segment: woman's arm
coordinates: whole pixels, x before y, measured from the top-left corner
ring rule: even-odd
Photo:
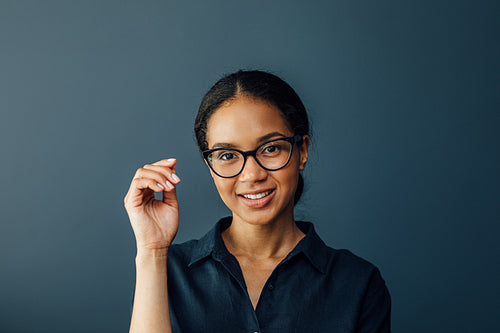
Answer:
[[[367,290],[361,311],[361,314],[356,332],[361,333],[391,333],[391,300],[389,292],[382,277],[378,269],[376,269],[372,274]]]
[[[130,331],[135,333],[142,332],[152,333],[157,332],[171,332],[167,285],[167,258],[168,250],[178,230],[178,204],[176,194],[176,185],[181,181],[175,174],[176,159],[169,159],[146,165],[137,170],[124,202],[134,233],[137,245],[136,268],[136,286]],[[163,191],[163,200],[155,200],[154,192]]]
[[[130,332],[171,332],[167,286],[167,251],[140,251],[143,253],[138,253],[136,259],[136,284],[133,311]]]

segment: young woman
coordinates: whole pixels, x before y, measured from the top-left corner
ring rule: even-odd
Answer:
[[[200,106],[195,125],[198,144],[221,198],[233,214],[222,219],[201,239],[173,245],[179,222],[176,188],[181,181],[176,174],[176,159],[165,159],[138,169],[124,201],[137,242],[135,297],[130,332],[390,332],[390,296],[378,269],[366,261],[345,250],[336,250],[325,245],[316,233],[311,223],[294,220],[294,206],[300,198],[303,186],[301,172],[306,166],[310,139],[307,113],[299,97],[289,85],[274,75],[259,71],[238,71],[219,80],[206,94]],[[153,193],[163,191],[163,201],[155,200]]]

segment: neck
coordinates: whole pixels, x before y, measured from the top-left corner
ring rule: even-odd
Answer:
[[[255,259],[273,259],[285,257],[297,244],[305,235],[296,225],[292,214],[285,218],[263,224],[253,224],[242,220],[236,216],[233,216],[232,225],[222,232],[223,239],[226,246],[231,253],[237,257],[243,256]]]

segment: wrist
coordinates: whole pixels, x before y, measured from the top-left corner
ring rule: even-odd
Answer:
[[[138,248],[137,250],[136,261],[166,261],[166,260],[168,253],[168,248],[154,249],[142,248]]]

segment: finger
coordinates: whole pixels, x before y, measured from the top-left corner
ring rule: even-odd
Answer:
[[[168,169],[167,174],[168,173],[167,177],[172,183],[173,188],[168,187],[163,193],[163,202],[171,206],[178,207],[178,202],[176,192],[176,186],[174,186],[180,182],[179,178],[176,174],[176,170],[175,165],[176,167],[177,160],[173,158],[161,160],[150,165],[145,165],[144,168],[149,170],[153,170],[159,172],[164,172]],[[167,169],[164,167],[169,167]]]
[[[180,182],[180,178],[176,175],[175,170],[172,168],[156,165],[149,165],[149,164],[144,166],[144,169],[154,171],[164,175],[170,182],[174,184],[178,184]]]
[[[175,158],[168,158],[170,159],[166,159],[158,161],[154,163],[151,164],[154,165],[158,165],[170,167],[174,172],[174,173],[176,172],[176,168],[175,168],[177,161]]]
[[[167,179],[165,188],[162,189],[163,193],[163,197],[162,201],[167,204],[174,207],[178,207],[178,204],[176,192],[176,185],[172,184]],[[154,188],[154,184],[158,185],[156,186],[163,185],[156,182],[158,181],[150,178],[134,178],[133,182],[135,182],[135,186],[139,188],[146,188],[146,187],[150,189]]]
[[[174,158],[168,158],[170,159],[165,159],[158,161],[154,163],[151,164],[153,165],[159,165],[163,166],[172,167],[176,164],[177,160]]]
[[[142,205],[145,198],[153,196],[153,192],[160,192],[165,190],[165,187],[163,185],[152,179],[140,178],[134,178],[131,183],[129,190],[124,200],[125,206],[129,206],[134,207]]]
[[[164,191],[167,187],[163,184],[154,179],[148,178],[136,178],[132,180],[131,188],[134,189],[141,191],[146,190],[144,189],[149,189],[155,192],[160,192]]]
[[[176,192],[176,186],[174,185],[172,189],[166,189],[163,193],[163,197],[162,201],[166,204],[173,207],[177,207],[178,209],[178,202]]]
[[[144,166],[148,168],[142,168],[138,169],[134,178],[134,179],[138,178],[142,178],[153,179],[162,185],[171,190],[173,183],[178,183],[174,181],[176,177],[172,177],[172,171],[164,170],[166,169],[152,170],[149,166]]]

